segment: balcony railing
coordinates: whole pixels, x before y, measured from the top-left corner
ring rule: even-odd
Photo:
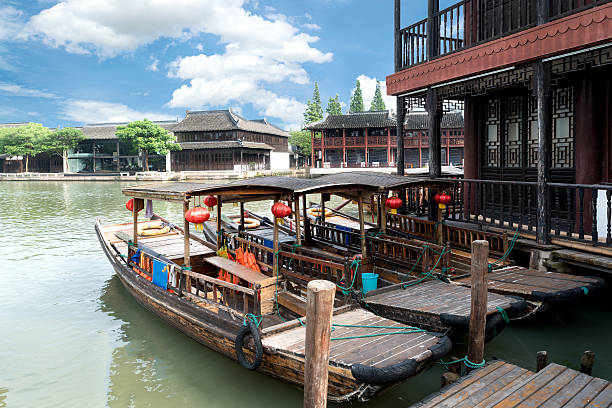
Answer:
[[[424,19],[404,28],[399,31],[401,46],[401,70],[447,54],[475,45],[489,41],[532,27],[536,25],[536,2],[545,0],[463,0],[451,6],[432,15],[432,21],[435,27],[433,31],[436,43],[431,50],[433,54],[428,57],[428,19]],[[572,14],[612,1],[612,0],[548,0],[550,5],[548,19],[552,20]]]

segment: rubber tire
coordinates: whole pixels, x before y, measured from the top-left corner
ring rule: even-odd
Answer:
[[[245,368],[249,370],[257,370],[261,364],[263,359],[263,348],[260,335],[256,325],[252,320],[248,320],[246,325],[242,327],[235,340],[235,351],[238,362]],[[243,350],[242,350],[245,339],[249,335],[252,337],[255,344],[255,358],[253,362],[249,362],[244,354]]]

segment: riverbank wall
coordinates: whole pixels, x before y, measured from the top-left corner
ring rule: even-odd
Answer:
[[[239,171],[193,171],[171,172],[146,172],[126,173],[95,173],[86,174],[70,173],[0,173],[0,181],[177,181],[200,180],[240,179],[274,175],[281,176],[304,177],[309,176],[309,168],[303,169],[277,170]]]

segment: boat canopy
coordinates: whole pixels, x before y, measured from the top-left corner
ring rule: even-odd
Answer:
[[[224,184],[189,183],[185,182],[163,183],[133,186],[122,189],[125,195],[136,198],[175,201],[184,201],[194,196],[211,195],[220,195],[225,202],[259,200],[270,198],[290,198],[297,195],[321,193],[331,193],[351,198],[360,195],[380,193],[412,187],[437,187],[442,188],[453,185],[448,181],[443,179],[432,179],[420,177],[400,176],[380,173],[364,172],[349,172],[329,175],[311,179],[279,176],[263,177],[239,180]]]

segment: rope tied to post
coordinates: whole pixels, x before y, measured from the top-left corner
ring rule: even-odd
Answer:
[[[355,270],[353,274],[352,279],[350,286],[346,287],[340,286],[342,285],[336,284],[336,286],[340,289],[341,289],[344,295],[348,295],[353,287],[358,273],[359,267],[361,264],[361,259],[357,258],[354,258],[351,263],[349,270],[353,270],[353,267],[355,267]],[[345,278],[344,272],[343,274],[340,281],[342,282],[344,281],[346,277]]]
[[[494,269],[495,265],[501,264],[509,256],[512,251],[514,247],[516,242],[520,236],[519,231],[519,227],[517,227],[508,247],[508,248],[501,257],[492,263],[488,263],[488,272],[490,272]]]
[[[499,312],[501,316],[506,324],[509,324],[510,322],[509,318],[505,310],[501,307],[497,306],[496,308]]]
[[[447,362],[443,360],[439,360],[438,363],[439,364],[443,366],[448,370],[448,368],[450,365],[463,362],[464,363],[466,367],[474,369],[481,368],[485,366],[486,365],[486,361],[484,360],[480,363],[476,363],[472,362],[469,360],[467,355],[463,357],[463,358],[449,362]]]
[[[249,320],[250,320],[254,323],[258,328],[263,320],[263,316],[261,315],[255,315],[251,313],[247,313],[244,317],[243,321],[243,325],[247,327],[248,321]]]
[[[583,286],[581,286],[580,289],[582,289],[584,294],[584,295],[588,295],[588,291],[589,292],[587,287]]]

